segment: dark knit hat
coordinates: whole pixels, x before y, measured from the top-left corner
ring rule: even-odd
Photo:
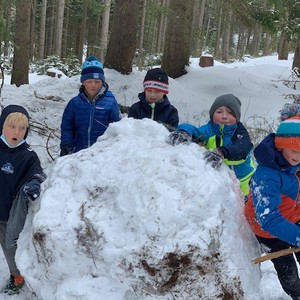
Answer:
[[[28,119],[29,122],[29,115],[27,111],[24,107],[17,105],[9,105],[3,109],[0,119],[0,130],[2,135],[3,126],[6,119],[9,114],[17,112],[24,114]],[[24,137],[25,140],[27,136],[29,128],[28,128]]]
[[[81,83],[89,79],[99,79],[103,82],[105,82],[105,78],[104,74],[103,65],[95,56],[89,56],[84,62],[82,66],[81,77],[80,79]]]
[[[275,145],[277,149],[288,149],[293,150],[300,151],[300,116],[295,116],[288,118],[282,122],[280,124],[277,130],[275,137]]]
[[[225,106],[231,109],[238,123],[240,121],[241,111],[241,102],[237,97],[232,94],[224,94],[226,95],[222,95],[216,98],[209,111],[210,118],[212,121],[214,112],[220,107],[223,106]]]
[[[148,88],[154,89],[162,92],[166,94],[168,94],[168,74],[163,69],[159,68],[153,68],[148,71],[144,79],[143,86],[145,91]]]

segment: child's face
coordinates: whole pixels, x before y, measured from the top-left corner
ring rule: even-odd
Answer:
[[[236,123],[236,119],[231,109],[225,106],[221,106],[214,112],[213,117],[212,119],[213,123],[220,125],[231,125]]]
[[[100,90],[102,86],[102,81],[98,79],[87,79],[89,80],[85,80],[82,84],[85,88],[85,90],[89,98],[92,99],[95,97]]]
[[[297,166],[300,162],[300,151],[292,150],[284,148],[283,150],[282,148],[282,154],[283,156],[288,162],[291,166]]]
[[[155,103],[159,101],[162,100],[162,99],[165,94],[165,93],[162,92],[155,89],[147,88],[145,91],[146,100],[147,100],[150,104]]]
[[[25,135],[27,131],[27,126],[25,126],[22,122],[12,121],[10,122],[4,122],[3,129],[3,133],[5,137],[5,138],[9,145],[14,146],[18,145],[24,138]]]

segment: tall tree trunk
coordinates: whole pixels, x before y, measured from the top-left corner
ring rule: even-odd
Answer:
[[[61,58],[62,46],[63,27],[64,15],[65,2],[64,0],[61,0],[57,1],[56,19],[56,23],[55,42],[55,47],[54,51],[55,55]]]
[[[231,26],[232,12],[229,8],[226,12],[225,20],[224,23],[228,25],[224,28],[223,34],[222,45],[222,61],[227,62],[229,58],[230,39],[231,35]]]
[[[44,59],[45,42],[46,26],[46,20],[47,4],[47,0],[42,0],[41,13],[40,33],[39,38],[39,58],[40,60]]]
[[[83,50],[84,41],[86,25],[87,15],[87,5],[88,5],[87,1],[83,1],[82,17],[81,22],[80,31],[78,37],[78,39],[76,45],[77,46],[76,55],[79,61],[82,62]]]
[[[7,32],[8,32],[11,25],[11,18],[12,12],[11,5],[12,5],[11,1],[9,1],[7,2],[6,17],[6,25],[5,27]],[[4,44],[3,53],[5,57],[8,57],[9,55],[9,35],[6,33],[4,37]]]
[[[265,32],[264,45],[263,52],[263,56],[266,56],[270,54],[271,53],[270,49],[271,41],[271,35],[267,32],[266,34]]]
[[[30,29],[30,42],[29,57],[30,61],[32,61],[34,57],[35,51],[34,47],[35,43],[34,44],[35,36],[35,26],[36,8],[36,0],[31,0],[32,4],[31,5],[31,12]]]
[[[294,57],[292,67],[293,70],[296,67],[300,69],[300,36],[298,36],[297,41]]]
[[[100,60],[104,63],[107,49],[108,41],[109,24],[110,18],[110,14],[111,0],[105,0],[104,2],[105,8],[102,16],[102,20],[100,38],[100,49],[99,56]]]
[[[28,79],[29,69],[29,59],[30,37],[30,22],[31,4],[31,0],[16,0],[16,12],[15,35],[15,43],[13,61],[13,67],[11,80],[11,84],[18,86],[29,83],[29,77]]]
[[[216,35],[214,51],[214,56],[215,58],[219,58],[220,46],[220,40],[221,30],[223,19],[223,9],[221,5],[218,10],[217,25]],[[222,5],[222,3],[220,4]]]
[[[194,0],[188,0],[184,1],[178,0],[172,0],[169,7],[171,11],[169,15],[167,27],[165,46],[163,54],[162,62],[161,67],[166,70],[170,77],[176,78],[186,73],[185,66],[189,64],[189,60],[191,49],[191,34],[193,18],[192,19],[194,4]]]
[[[280,37],[280,39],[278,49],[278,60],[286,60],[288,59],[289,45],[289,40],[286,34],[282,33]]]
[[[147,4],[146,0],[143,0],[142,16],[140,29],[139,46],[139,60],[138,67],[140,71],[143,69],[144,63],[144,50],[143,46],[144,38],[145,22],[146,10]]]
[[[138,1],[134,0],[115,0],[115,10],[113,18],[113,23],[109,42],[107,52],[105,64],[106,67],[114,69],[118,71],[122,74],[128,74],[132,72],[132,64],[134,55],[136,48],[137,19],[138,11]]]

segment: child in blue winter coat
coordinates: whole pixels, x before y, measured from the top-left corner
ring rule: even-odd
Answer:
[[[67,155],[89,147],[94,144],[99,136],[103,135],[110,123],[112,123],[120,120],[120,112],[118,104],[113,94],[108,90],[109,88],[105,80],[104,72],[102,63],[93,56],[89,56],[83,64],[80,80],[82,84],[78,95],[69,101],[63,113],[61,125],[61,140],[60,147],[61,149],[60,156]]]
[[[214,168],[219,168],[223,161],[228,166],[234,171],[237,178],[239,179],[242,192],[246,197],[249,192],[249,182],[254,171],[254,165],[250,153],[253,146],[248,133],[246,129],[240,121],[241,111],[241,103],[238,98],[231,94],[225,94],[216,98],[209,111],[210,121],[206,124],[198,127],[188,124],[180,124],[175,132],[171,133],[169,137],[169,142],[174,145],[180,143],[193,141],[199,143],[209,150],[205,154],[205,158]]]
[[[282,113],[281,122],[276,133],[270,133],[254,150],[254,154],[258,165],[251,181],[251,189],[248,200],[245,207],[245,213],[249,223],[253,230],[264,252],[270,253],[295,247],[300,247],[300,106],[294,105],[286,105]],[[298,273],[297,261],[300,262],[300,252],[295,253],[282,256],[272,259],[278,278],[283,289],[293,300],[300,300],[300,281]],[[298,115],[292,116],[291,112],[298,110]]]
[[[15,259],[15,255],[17,248],[17,240],[25,222],[27,211],[28,200],[34,200],[40,195],[40,186],[46,177],[41,167],[39,159],[37,155],[25,141],[29,128],[29,116],[27,111],[22,106],[16,105],[9,105],[3,109],[0,119],[0,130],[1,134],[0,141],[0,188],[1,192],[0,203],[0,241],[2,249],[8,265],[11,276],[6,286],[1,292],[11,294],[17,294],[24,285],[25,281],[23,276],[20,273],[16,265]]]
[[[128,117],[132,117],[138,119],[148,118],[164,124],[168,129],[173,130],[178,126],[179,120],[178,112],[176,108],[171,104],[167,96],[169,89],[169,82],[167,73],[163,69],[159,68],[155,68],[149,70],[146,75],[143,83],[144,91],[138,95],[139,101],[135,103],[131,106],[129,110]]]

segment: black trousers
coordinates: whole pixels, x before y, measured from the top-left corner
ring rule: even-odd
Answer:
[[[271,260],[274,265],[275,269],[277,272],[278,278],[284,291],[294,300],[300,300],[300,281],[297,268],[297,260],[300,264],[300,252],[296,252],[292,254],[287,255]],[[268,253],[290,248],[294,246],[275,238],[270,239],[268,238],[264,238],[257,236],[257,238],[260,244],[267,246],[269,249]]]

